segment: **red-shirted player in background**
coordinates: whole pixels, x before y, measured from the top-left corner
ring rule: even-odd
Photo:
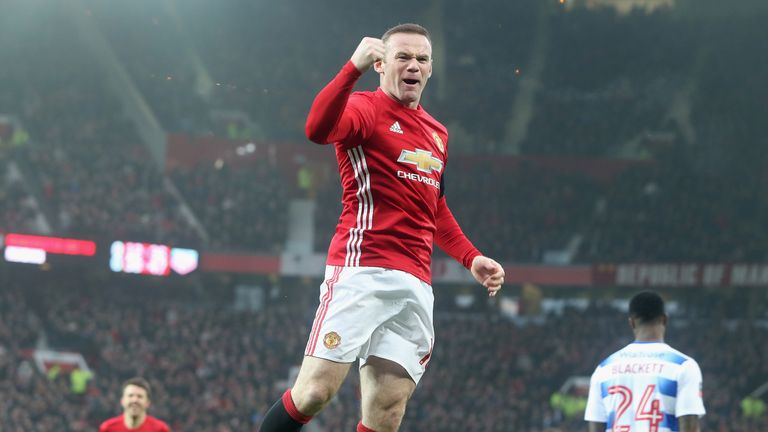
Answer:
[[[166,423],[158,419],[148,415],[146,412],[151,403],[150,400],[151,393],[149,383],[143,378],[136,377],[128,380],[123,385],[121,404],[123,408],[123,414],[107,420],[100,425],[99,432],[170,432],[170,429]]]
[[[418,103],[432,71],[432,46],[427,30],[416,24],[402,24],[387,31],[381,39],[363,38],[350,60],[315,99],[306,123],[307,137],[319,144],[334,143],[343,191],[343,211],[328,253],[325,282],[321,286],[320,302],[297,381],[268,412],[261,426],[261,432],[297,431],[322,409],[338,391],[353,361],[360,359],[362,419],[356,430],[386,432],[398,430],[408,401],[427,365],[434,345],[433,304],[430,268],[433,242],[470,270],[473,276],[494,296],[504,282],[504,271],[498,263],[482,255],[463,234],[447,205],[443,192],[448,140],[446,128],[430,116]],[[380,88],[374,92],[351,92],[355,83],[372,65],[380,77]]]

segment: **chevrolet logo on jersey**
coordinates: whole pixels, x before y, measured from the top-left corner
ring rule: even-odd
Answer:
[[[433,170],[441,173],[443,166],[443,162],[439,159],[433,156],[431,152],[418,149],[411,151],[403,149],[399,158],[398,162],[415,165],[419,171],[431,174]]]

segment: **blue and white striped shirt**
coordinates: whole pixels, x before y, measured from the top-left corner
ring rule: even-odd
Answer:
[[[705,415],[705,410],[702,398],[702,375],[699,367],[695,360],[664,343],[654,342],[635,342],[613,354],[598,365],[591,378],[589,395],[585,416],[586,421],[606,423],[608,432],[679,432],[677,418],[686,415]]]

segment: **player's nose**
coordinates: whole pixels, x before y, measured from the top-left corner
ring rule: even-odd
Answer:
[[[407,67],[407,71],[412,72],[418,72],[419,68],[419,65],[417,60],[412,58],[408,62]]]

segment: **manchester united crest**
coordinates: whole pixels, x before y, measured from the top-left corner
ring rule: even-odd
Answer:
[[[324,346],[329,349],[334,349],[339,346],[340,342],[341,342],[341,338],[338,333],[332,331],[327,333],[326,333],[323,339]]]
[[[432,131],[432,136],[439,150],[443,153],[445,152],[444,145],[442,140],[438,134],[434,131]]]

